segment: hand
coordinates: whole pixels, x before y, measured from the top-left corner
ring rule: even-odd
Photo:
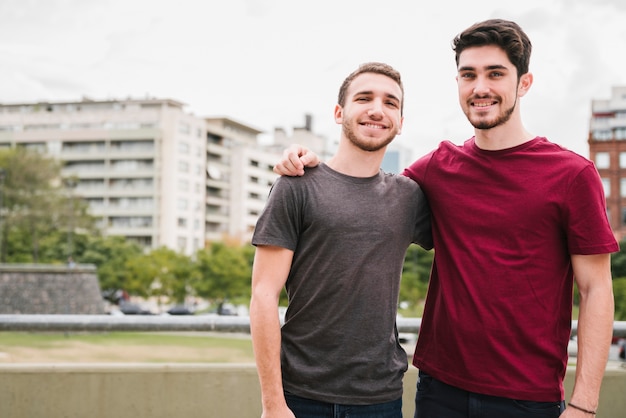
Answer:
[[[318,157],[314,152],[303,146],[296,144],[292,145],[283,152],[283,158],[273,169],[274,173],[281,175],[294,176],[300,176],[304,175],[304,167],[316,167],[320,162]]]
[[[270,411],[266,410],[263,411],[261,418],[296,418],[293,412],[285,405],[283,406],[285,407],[278,408],[274,410]]]

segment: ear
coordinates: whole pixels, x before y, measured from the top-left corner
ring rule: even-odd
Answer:
[[[399,127],[396,135],[400,135],[402,133],[402,129],[404,120],[404,116],[401,116],[400,118]]]
[[[518,85],[518,95],[519,97],[523,97],[529,90],[533,82],[533,77],[532,73],[528,72],[530,73],[523,74],[520,79]]]
[[[341,105],[337,104],[336,105],[334,110],[334,114],[335,122],[338,124],[342,124],[343,120],[343,109]]]

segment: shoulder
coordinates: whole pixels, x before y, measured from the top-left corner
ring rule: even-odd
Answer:
[[[404,175],[400,175],[391,173],[382,172],[382,178],[385,183],[394,187],[396,187],[410,190],[415,189],[420,189],[417,183],[413,181],[409,178]]]
[[[593,162],[587,158],[573,151],[568,149],[563,146],[550,141],[544,137],[539,137],[538,140],[531,149],[533,151],[541,154],[548,158],[552,158],[556,162],[572,168],[581,170],[588,167],[593,167]]]

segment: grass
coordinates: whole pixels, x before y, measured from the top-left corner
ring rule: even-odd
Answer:
[[[49,363],[72,362],[131,362],[164,363],[171,362],[194,363],[246,363],[254,361],[251,341],[249,335],[218,333],[150,333],[128,332],[92,333],[46,333],[0,332],[0,363]]]

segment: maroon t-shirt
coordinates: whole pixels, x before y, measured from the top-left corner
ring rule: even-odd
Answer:
[[[570,254],[598,254],[619,251],[607,219],[603,190],[597,170],[590,161],[540,137],[516,147],[497,151],[479,150],[472,138],[460,146],[445,141],[434,151],[415,162],[403,173],[420,184],[431,206],[435,256],[419,338],[413,362],[416,367],[442,381],[465,390],[496,396],[537,401],[558,401],[563,399],[563,381],[567,364],[567,345],[571,329],[573,275]]]

